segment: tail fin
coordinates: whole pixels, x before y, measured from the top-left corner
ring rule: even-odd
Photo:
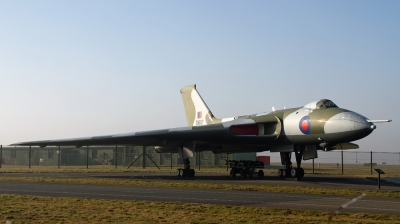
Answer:
[[[188,86],[182,87],[180,90],[186,114],[187,120],[189,126],[198,126],[216,123],[220,123],[222,120],[214,117],[214,116],[196,89],[196,84]]]

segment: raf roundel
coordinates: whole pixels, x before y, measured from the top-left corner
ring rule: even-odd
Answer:
[[[310,133],[311,125],[311,124],[309,116],[306,116],[302,118],[299,123],[299,127],[300,131],[304,134],[308,134]]]

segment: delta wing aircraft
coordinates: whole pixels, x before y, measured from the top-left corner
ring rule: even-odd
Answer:
[[[274,110],[269,113],[256,114],[219,119],[215,117],[207,106],[198,92],[194,84],[180,89],[187,118],[188,126],[175,128],[110,135],[80,138],[23,142],[11,144],[17,146],[74,146],[78,147],[98,145],[154,146],[158,153],[178,153],[182,164],[184,164],[184,169],[177,169],[177,176],[194,176],[194,170],[190,168],[189,158],[193,157],[194,152],[205,151],[211,151],[215,153],[233,153],[269,151],[280,153],[283,169],[279,169],[278,174],[282,176],[303,177],[304,171],[301,167],[301,160],[317,158],[317,150],[329,151],[339,149],[356,149],[360,147],[352,142],[368,136],[376,127],[374,123],[388,122],[392,120],[371,120],[359,114],[346,109],[339,108],[336,104],[327,99],[323,99],[309,103],[302,107],[279,110]],[[292,167],[291,156],[294,151],[297,167]]]

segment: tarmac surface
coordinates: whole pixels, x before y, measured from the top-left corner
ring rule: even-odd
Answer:
[[[80,197],[133,200],[166,201],[174,201],[196,203],[251,206],[273,207],[278,208],[334,211],[353,197],[299,194],[244,191],[175,188],[145,187],[100,185],[37,183],[0,181],[0,194],[13,194],[58,197]],[[197,173],[195,178],[179,178],[170,173],[134,173],[2,173],[0,176],[35,176],[39,177],[48,176],[64,178],[110,178],[143,179],[154,181],[189,181],[203,183],[248,184],[257,184],[285,186],[317,187],[336,188],[345,188],[365,190],[377,190],[377,181],[361,178],[325,175],[306,175],[301,182],[291,178],[283,179],[273,176],[267,176],[263,179],[254,178],[250,179],[237,178],[233,179],[223,174]],[[351,205],[345,212],[356,212],[390,214],[400,215],[400,199],[390,198],[375,198],[367,196]],[[381,190],[400,191],[400,186],[382,182]]]

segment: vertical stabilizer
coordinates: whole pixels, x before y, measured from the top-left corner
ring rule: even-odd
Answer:
[[[215,118],[207,106],[198,92],[195,84],[190,86],[182,87],[180,90],[186,114],[187,120],[189,126],[198,126],[216,123],[220,123],[221,119]]]

